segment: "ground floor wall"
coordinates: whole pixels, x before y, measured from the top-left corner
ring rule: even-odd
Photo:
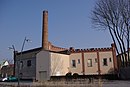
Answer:
[[[49,80],[50,80],[50,77],[53,76],[65,76],[69,71],[69,55],[62,54],[50,52],[48,51],[42,51],[38,53],[36,57],[36,80],[40,81]]]
[[[69,66],[70,68],[69,61],[69,55],[62,54],[56,53],[52,53],[51,51],[50,56],[51,54],[50,58],[51,62],[50,60],[51,66],[50,65],[51,69],[50,75],[53,76],[65,76],[69,71]]]
[[[50,80],[50,55],[49,51],[43,51],[45,50],[41,51],[36,55],[36,80],[39,81]]]
[[[19,60],[17,60],[15,67],[16,67],[15,70],[15,76],[20,78],[21,79],[35,79],[36,77],[36,58],[34,57],[30,58],[23,58]],[[18,75],[19,72],[19,77]]]
[[[71,53],[70,56],[70,65],[69,69],[72,74],[77,73],[79,75],[102,75],[109,74],[113,74],[115,73],[114,64],[115,66],[114,61],[113,52],[110,50],[106,51],[97,51],[83,52]]]

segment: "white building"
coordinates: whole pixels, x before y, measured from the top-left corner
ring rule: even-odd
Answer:
[[[68,71],[69,65],[69,55],[62,54],[46,51],[42,51],[38,53],[36,57],[36,80],[45,80],[45,79],[49,80],[50,78],[50,76],[64,76],[68,73],[69,69]]]

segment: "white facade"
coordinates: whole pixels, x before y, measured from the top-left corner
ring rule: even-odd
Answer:
[[[49,80],[50,78],[50,76],[64,76],[68,73],[69,69],[69,55],[62,54],[50,52],[48,51],[40,51],[36,56],[36,80],[41,81],[45,80]]]
[[[62,54],[56,53],[50,53],[51,57],[51,74],[50,72],[51,76],[65,76],[69,71],[69,66],[70,68],[69,63],[69,55]]]

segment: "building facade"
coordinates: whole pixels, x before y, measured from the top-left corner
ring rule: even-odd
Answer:
[[[36,55],[41,49],[42,48],[37,48],[35,49],[34,49],[22,52],[22,55],[21,53],[17,53],[16,55],[16,59],[14,60],[16,60],[15,67],[15,76],[19,77],[18,76],[19,73],[20,78],[23,79],[35,79],[36,73]]]
[[[98,75],[111,74],[115,74],[118,68],[117,67],[117,61],[116,56],[115,45],[113,44],[108,48],[99,48],[81,49],[67,48],[63,48],[52,45],[48,40],[48,11],[43,11],[43,17],[42,36],[42,47],[37,48],[25,51],[21,53],[21,52],[16,53],[15,56],[15,74],[16,76],[20,76],[21,79],[34,79],[40,81],[45,80],[49,80],[51,76],[64,76],[69,72],[73,73],[71,74],[86,75]]]
[[[99,48],[83,49],[79,49],[75,50],[73,49],[71,50],[70,59],[70,71],[73,73],[78,73],[80,75],[95,75],[110,74],[114,74],[116,70],[117,71],[118,69],[117,64],[116,53],[114,44],[112,44],[110,48]]]
[[[36,80],[40,81],[43,80],[50,80],[50,77],[53,76],[64,76],[68,73],[69,69],[68,71],[69,65],[69,55],[52,52],[46,51],[42,51],[37,54],[36,63]]]

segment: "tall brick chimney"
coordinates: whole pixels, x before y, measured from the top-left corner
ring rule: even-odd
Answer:
[[[44,11],[43,12],[43,18],[42,31],[42,49],[44,50],[48,50],[48,11],[46,10]]]

